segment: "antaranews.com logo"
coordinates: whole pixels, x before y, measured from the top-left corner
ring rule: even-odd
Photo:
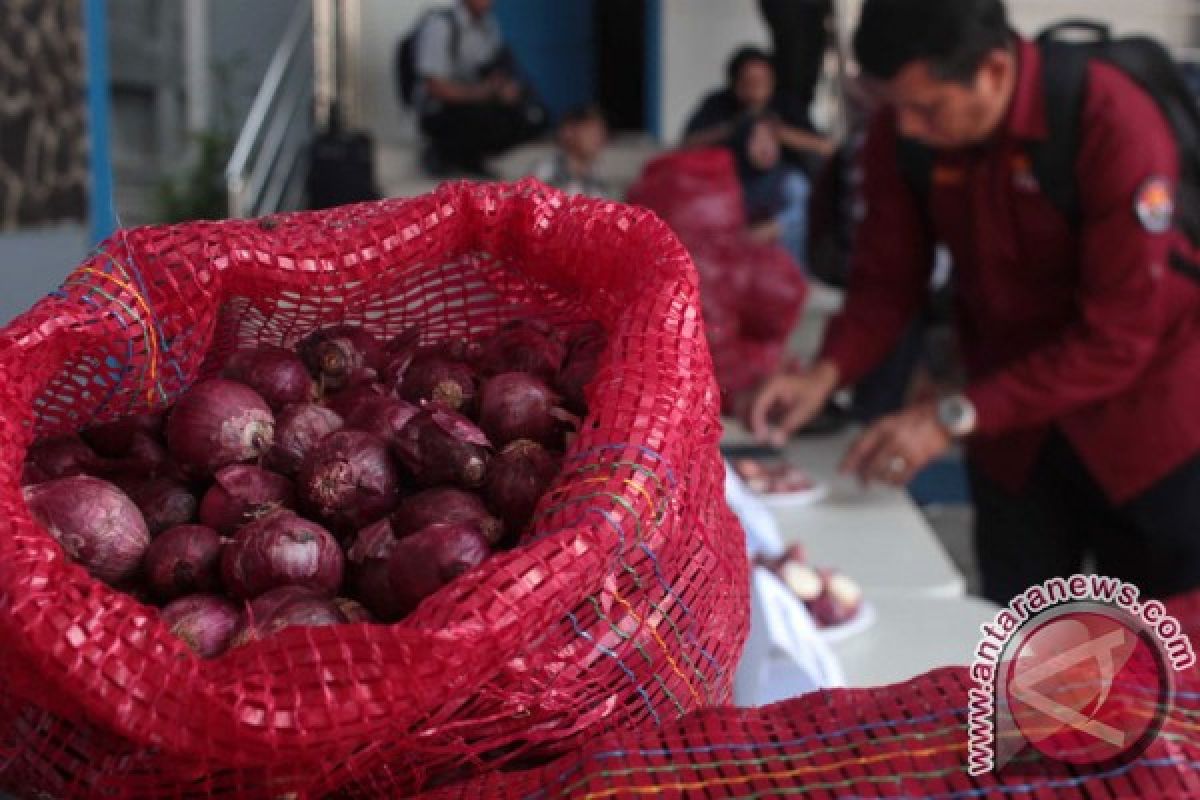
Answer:
[[[1158,601],[1139,602],[1139,588],[1111,577],[1075,575],[1069,578],[1055,578],[1026,590],[981,628],[983,635],[970,671],[975,685],[969,692],[968,773],[978,776],[1023,760],[1032,748],[1032,758],[1102,770],[1138,757],[1156,737],[1171,706],[1174,672],[1191,668],[1197,660],[1191,643],[1179,624]]]

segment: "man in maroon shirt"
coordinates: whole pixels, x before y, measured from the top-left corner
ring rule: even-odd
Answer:
[[[926,298],[932,249],[944,243],[955,262],[958,331],[970,380],[964,393],[911,408],[874,424],[850,449],[842,468],[862,479],[900,486],[959,439],[964,440],[977,512],[976,539],[987,597],[1002,603],[1034,583],[1078,571],[1089,556],[1099,571],[1136,582],[1148,595],[1163,596],[1200,586],[1200,287],[1171,264],[1197,255],[1170,223],[1180,167],[1174,137],[1156,102],[1119,69],[1095,60],[1089,63],[1075,167],[1080,217],[1070,221],[1042,191],[1030,160],[1030,146],[1048,137],[1042,53],[1010,30],[1002,0],[867,0],[854,44],[862,71],[885,108],[873,122],[864,152],[866,216],[859,231],[846,307],[832,324],[819,357],[804,374],[776,376],[761,390],[751,416],[758,436],[779,444],[819,411],[836,387],[852,384],[884,357]],[[925,194],[908,178],[898,155],[900,137],[933,148],[934,160]]]

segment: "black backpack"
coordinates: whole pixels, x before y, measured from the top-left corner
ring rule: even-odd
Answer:
[[[419,81],[416,65],[416,49],[419,36],[422,30],[431,17],[438,15],[445,17],[450,25],[450,42],[452,59],[457,61],[459,48],[460,32],[456,13],[453,8],[426,12],[401,41],[397,48],[394,66],[398,93],[403,106],[411,108],[415,104],[417,86]]]
[[[1036,40],[1044,59],[1043,76],[1049,135],[1045,141],[1031,146],[1029,153],[1035,174],[1044,193],[1073,225],[1078,225],[1081,215],[1075,168],[1080,139],[1079,126],[1087,88],[1088,62],[1096,57],[1120,69],[1156,100],[1172,129],[1178,146],[1180,165],[1180,181],[1174,223],[1196,247],[1200,249],[1200,104],[1180,66],[1160,43],[1143,35],[1113,39],[1109,27],[1093,21],[1069,20],[1046,29]],[[910,140],[899,141],[900,168],[906,180],[920,198],[929,198],[935,155],[932,149]],[[1200,278],[1200,269],[1180,259],[1175,268]]]

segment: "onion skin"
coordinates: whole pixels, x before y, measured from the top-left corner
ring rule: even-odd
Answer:
[[[241,614],[233,603],[219,596],[206,594],[198,594],[179,598],[164,608],[161,614],[162,620],[170,629],[172,633],[181,639],[202,658],[214,658],[225,651],[241,623]]]
[[[158,597],[168,600],[195,593],[212,593],[218,590],[220,583],[220,565],[223,543],[222,537],[213,529],[198,525],[182,525],[166,531],[152,542],[145,555],[143,570],[146,582]]]
[[[127,455],[133,442],[133,438],[136,433],[143,433],[156,440],[163,435],[164,415],[160,413],[130,415],[114,421],[82,430],[80,436],[99,455],[111,458],[119,458]]]
[[[490,549],[482,533],[472,526],[458,525],[434,525],[397,542],[389,560],[389,579],[394,599],[404,614],[411,613],[421,601],[458,577],[481,564],[490,554]]]
[[[94,473],[101,464],[102,460],[78,435],[64,435],[41,440],[31,445],[26,456],[26,464],[42,479],[38,482]]]
[[[199,500],[184,484],[169,478],[133,478],[113,481],[138,505],[151,537],[155,537],[172,528],[195,521],[199,508]]]
[[[496,545],[504,536],[504,527],[500,520],[490,514],[480,497],[476,494],[452,487],[440,487],[422,491],[403,500],[391,518],[391,529],[398,538],[406,537],[434,524],[470,524],[477,527],[491,545]]]
[[[276,428],[274,444],[267,457],[267,464],[276,471],[287,476],[295,476],[310,451],[328,435],[344,428],[343,418],[331,409],[312,404],[290,406],[279,417]]]
[[[274,588],[291,585],[306,588],[327,596],[334,595],[342,582],[344,557],[334,537],[322,527],[287,510],[279,510],[244,527],[223,550],[221,569],[224,585],[232,596],[243,599],[254,598]]]
[[[248,604],[240,627],[233,636],[230,646],[235,647],[269,638],[285,629],[293,627],[317,627],[341,624],[346,620],[336,601],[313,591],[295,586],[284,586],[268,591]]]
[[[204,496],[199,508],[199,519],[202,524],[212,528],[224,536],[231,536],[244,525],[276,509],[294,507],[295,495],[292,483],[285,477],[261,468],[249,465],[234,465],[221,469],[215,476],[215,483]]]
[[[394,598],[390,583],[389,560],[398,540],[388,520],[384,519],[358,532],[347,552],[348,581],[355,597],[365,605],[375,617],[384,622],[395,622],[404,615],[404,609]]]
[[[344,621],[351,624],[358,623],[371,623],[376,622],[372,614],[359,602],[351,598],[339,597],[334,600],[334,605],[340,613]]]
[[[325,398],[325,405],[344,419],[348,419],[351,415],[355,414],[362,405],[390,395],[384,386],[376,381],[372,374],[363,376],[341,390]]]
[[[597,373],[600,360],[607,347],[607,336],[602,328],[596,323],[589,323],[574,336],[570,340],[567,357],[559,373],[555,386],[562,395],[566,407],[575,414],[582,416],[587,415],[587,404],[585,394],[586,387],[593,381]]]
[[[416,405],[433,404],[452,411],[468,414],[475,408],[478,391],[478,380],[475,370],[467,363],[450,359],[436,353],[417,356],[407,368],[400,383],[396,388],[399,396],[405,400]]]
[[[274,412],[278,413],[288,406],[309,401],[313,396],[314,384],[303,361],[292,351],[277,347],[265,346],[254,349],[240,350],[232,355],[221,373],[225,378],[245,384],[260,394]]]
[[[550,447],[561,441],[560,423],[557,405],[561,398],[542,381],[530,374],[514,372],[494,376],[485,383],[481,394],[479,422],[480,427],[498,448],[520,439],[528,439]]]
[[[374,522],[390,513],[398,503],[398,476],[389,456],[387,444],[379,438],[366,432],[345,430],[327,436],[307,457],[298,475],[298,490],[304,506],[341,532],[351,533]]]
[[[412,475],[418,486],[429,488],[444,485],[455,485],[467,488],[476,488],[482,485],[485,477],[491,442],[469,419],[455,413],[438,408],[427,408],[418,413],[393,440],[392,449],[397,458]]]
[[[521,532],[528,526],[539,501],[561,470],[561,460],[537,443],[527,440],[519,440],[509,444],[494,457],[490,467],[485,491],[489,507],[495,511],[510,532],[515,535]]]
[[[354,375],[365,369],[379,370],[382,366],[383,350],[379,342],[371,333],[360,327],[352,325],[339,325],[313,332],[298,344],[297,353],[323,391],[340,389],[348,385]]]
[[[274,431],[274,417],[266,402],[253,390],[241,384],[222,379],[215,379],[198,384],[180,398],[170,415],[167,424],[167,440],[170,453],[185,470],[196,477],[208,477],[225,466],[252,461],[265,455],[272,446]]]
[[[380,397],[358,403],[353,414],[345,420],[347,428],[368,433],[388,443],[419,412],[419,408],[403,400],[391,397]]]
[[[488,376],[511,372],[528,372],[546,382],[552,382],[558,374],[566,355],[566,347],[555,331],[539,320],[514,320],[504,325],[484,345],[477,361],[483,374]]]
[[[23,489],[24,497],[32,517],[59,542],[68,557],[85,568],[93,577],[112,585],[132,577],[137,571],[150,542],[150,536],[140,511],[131,499],[111,483],[88,476],[73,476]]]

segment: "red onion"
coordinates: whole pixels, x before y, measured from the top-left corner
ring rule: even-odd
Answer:
[[[397,542],[389,561],[389,578],[394,600],[405,615],[415,609],[421,601],[466,572],[482,563],[491,554],[486,539],[475,527],[467,525],[434,525]]]
[[[167,439],[170,453],[186,470],[198,476],[208,476],[225,466],[253,460],[264,455],[271,448],[274,431],[274,418],[265,401],[253,390],[241,384],[222,379],[215,379],[198,384],[180,398],[170,415],[167,425]]]
[[[420,331],[416,328],[409,328],[385,344],[383,359],[380,370],[380,378],[383,383],[391,387],[398,386],[409,366],[420,351],[419,343]]]
[[[22,488],[49,481],[51,478],[47,473],[35,464],[29,461],[25,461],[22,466],[22,470],[19,483]]]
[[[222,373],[223,377],[245,384],[260,394],[274,412],[278,412],[293,404],[306,402],[312,399],[314,388],[312,379],[303,361],[292,351],[277,347],[264,346],[256,349],[238,351],[227,362]]]
[[[340,609],[334,600],[310,590],[295,586],[285,586],[268,591],[248,604],[242,626],[234,636],[230,646],[235,647],[268,638],[290,627],[316,627],[342,624],[345,619]]]
[[[481,393],[479,423],[481,428],[496,446],[502,446],[518,439],[529,439],[551,447],[561,442],[560,426],[566,415],[556,406],[560,399],[545,383],[530,374],[514,372],[497,375],[486,382]]]
[[[93,577],[111,584],[130,577],[136,572],[150,543],[150,536],[141,514],[132,500],[111,483],[88,476],[73,476],[23,489],[24,497],[32,517],[58,541],[69,558],[83,566]]]
[[[477,361],[486,376],[509,372],[528,372],[550,383],[557,376],[566,354],[565,344],[546,323],[536,320],[514,320],[501,327],[484,345]]]
[[[366,623],[375,622],[374,618],[366,608],[357,601],[350,598],[339,597],[334,600],[334,605],[340,613],[343,620],[348,623]]]
[[[388,396],[388,391],[383,385],[372,380],[364,380],[352,384],[328,397],[324,401],[326,406],[344,419],[348,418],[357,412],[360,406]]]
[[[199,505],[197,498],[184,484],[169,478],[135,478],[114,479],[114,482],[133,500],[141,512],[151,536],[155,537],[169,529],[192,522],[196,517]]]
[[[211,528],[199,525],[182,525],[168,530],[153,541],[146,552],[143,569],[147,583],[159,597],[168,600],[189,594],[213,592],[218,590],[222,537]]]
[[[86,429],[81,432],[82,438],[100,455],[113,458],[123,457],[128,454],[135,434],[140,432],[157,440],[162,434],[164,417],[162,413],[132,415],[107,423]]]
[[[389,456],[386,442],[377,437],[360,431],[340,431],[327,437],[311,452],[301,468],[297,481],[300,496],[307,507],[341,531],[355,531],[379,519],[392,511],[398,500],[398,476]]]
[[[278,586],[294,585],[308,588],[331,596],[341,584],[344,558],[334,537],[322,527],[287,510],[279,510],[242,528],[232,542],[226,545],[222,557],[221,570],[224,584],[232,596],[240,598],[252,598]]]
[[[478,382],[475,371],[469,364],[436,355],[417,356],[408,367],[398,388],[398,394],[404,399],[419,405],[431,403],[453,411],[467,413],[474,408]]]
[[[258,467],[249,465],[232,465],[217,472],[214,484],[204,496],[199,509],[199,522],[214,529],[222,535],[231,536],[244,525],[274,510],[293,507],[295,503],[294,490],[291,481],[280,475]]]
[[[563,396],[567,408],[576,414],[583,415],[587,413],[585,390],[595,377],[602,356],[607,346],[607,336],[602,328],[596,323],[590,323],[570,339],[567,357],[557,378],[556,386]]]
[[[501,522],[490,514],[479,496],[473,493],[454,488],[441,487],[423,491],[404,499],[391,518],[393,532],[399,537],[405,537],[434,524],[450,524],[463,523],[475,525],[492,545],[496,543],[503,537],[504,528]]]
[[[267,464],[278,472],[290,476],[297,472],[310,451],[329,434],[343,429],[343,418],[330,409],[313,404],[289,406],[279,417],[276,428],[274,444],[267,457]]]
[[[101,467],[101,471],[116,472],[153,477],[158,475],[180,479],[184,477],[182,471],[171,460],[169,453],[157,439],[142,431],[133,433],[128,450],[123,458],[116,459]]]
[[[104,461],[77,435],[66,435],[41,440],[33,444],[27,452],[26,461],[43,481],[92,473]]]
[[[296,348],[299,356],[323,390],[335,390],[346,386],[354,374],[366,368],[378,370],[381,366],[383,351],[377,339],[363,328],[351,325],[340,325],[317,331],[302,340]]]
[[[423,409],[405,426],[393,441],[393,451],[401,463],[410,471],[418,485],[426,488],[446,484],[475,488],[481,486],[485,476],[490,442],[484,433],[466,418],[456,413],[437,408]]]
[[[197,594],[177,599],[162,610],[162,619],[172,632],[203,658],[214,658],[226,650],[241,621],[241,614],[233,603],[219,596],[203,594]]]
[[[399,399],[391,397],[378,397],[358,404],[351,416],[347,417],[346,426],[351,429],[369,433],[385,441],[390,441],[419,411],[418,407]]]
[[[538,502],[561,469],[560,459],[535,442],[527,440],[518,440],[511,443],[495,456],[490,466],[485,492],[489,505],[504,522],[507,529],[515,535],[521,531],[529,524]]]
[[[398,541],[388,520],[384,519],[358,532],[347,552],[349,581],[355,595],[376,617],[385,622],[394,622],[403,616],[404,610],[395,600],[391,587],[388,566],[391,555]]]

